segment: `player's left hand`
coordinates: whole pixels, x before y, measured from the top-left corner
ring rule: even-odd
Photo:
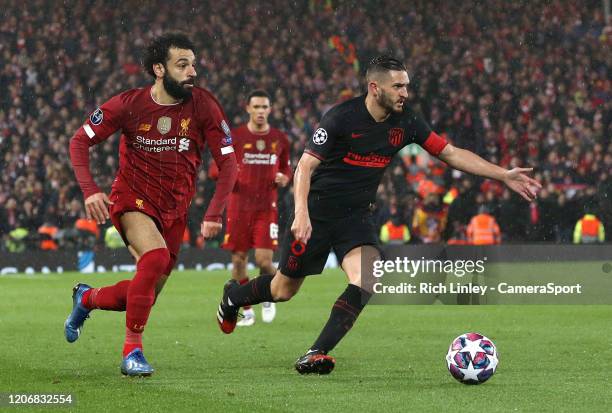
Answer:
[[[289,181],[289,177],[279,172],[276,174],[274,182],[280,187],[284,187],[288,185]]]
[[[533,168],[514,168],[511,170],[507,171],[503,182],[511,189],[520,195],[526,200],[530,202],[536,198],[537,192],[543,187],[540,183],[534,179],[524,174],[533,171]]]
[[[201,225],[201,232],[203,236],[205,239],[209,239],[215,237],[220,231],[222,227],[222,224],[217,222],[211,221],[203,221]]]

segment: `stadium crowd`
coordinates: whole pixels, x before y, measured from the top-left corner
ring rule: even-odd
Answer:
[[[417,148],[407,147],[395,161],[381,185],[376,210],[381,226],[390,221],[409,226],[414,242],[439,242],[465,239],[465,229],[473,215],[486,210],[498,221],[503,242],[571,242],[575,224],[586,213],[595,214],[605,225],[607,237],[612,233],[611,57],[612,23],[605,21],[600,0],[508,2],[503,0],[448,2],[423,0],[411,1],[270,1],[266,2],[190,1],[89,1],[5,0],[0,25],[0,230],[3,248],[13,251],[40,247],[39,227],[51,227],[69,235],[83,216],[82,196],[69,165],[69,139],[95,107],[119,91],[151,83],[139,64],[142,49],[152,36],[172,29],[187,32],[199,47],[199,84],[214,91],[234,126],[245,122],[244,98],[251,89],[264,88],[274,97],[271,124],[289,133],[294,166],[322,114],[334,104],[363,92],[360,65],[379,53],[392,53],[407,62],[411,77],[409,104],[418,109],[434,129],[456,145],[467,148],[504,167],[531,166],[544,187],[536,203],[527,204],[501,186],[452,172]],[[118,165],[118,135],[91,151],[93,171],[100,187],[108,192]],[[214,185],[204,162],[190,215],[190,237],[185,241],[197,246],[200,221]],[[293,200],[290,188],[281,194],[281,225]]]

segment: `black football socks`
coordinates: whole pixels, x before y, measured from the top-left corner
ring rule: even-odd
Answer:
[[[349,284],[345,290],[338,298],[332,308],[330,316],[326,324],[311,349],[320,351],[326,354],[334,348],[338,343],[349,331],[372,295],[354,284]]]

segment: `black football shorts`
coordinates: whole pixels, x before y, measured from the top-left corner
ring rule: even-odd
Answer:
[[[281,246],[279,268],[284,275],[293,278],[301,278],[309,275],[320,274],[323,270],[331,250],[335,253],[340,265],[345,255],[354,248],[364,245],[372,245],[379,249],[378,240],[376,229],[372,213],[368,210],[359,210],[340,218],[317,218],[311,216],[312,234],[306,245],[296,240],[291,231],[291,227],[294,217],[292,213]]]

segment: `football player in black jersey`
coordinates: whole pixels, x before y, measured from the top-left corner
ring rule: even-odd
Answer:
[[[379,258],[377,235],[371,212],[377,189],[386,168],[394,155],[406,145],[416,143],[455,169],[500,181],[529,201],[533,200],[541,186],[537,181],[525,175],[532,168],[516,168],[508,170],[488,162],[472,152],[455,147],[431,130],[429,126],[405,104],[408,94],[409,77],[403,62],[388,56],[380,56],[370,62],[366,71],[367,94],[337,105],[325,114],[302,155],[294,175],[295,208],[291,226],[282,243],[279,268],[274,275],[262,275],[241,286],[231,280],[226,284],[217,315],[220,327],[227,335],[234,330],[240,307],[265,302],[287,301],[297,293],[306,276],[322,272],[329,253],[333,249],[348,279],[348,286],[333,305],[330,316],[319,336],[307,352],[294,364],[300,374],[310,373],[327,374],[333,370],[336,360],[328,354],[349,331],[372,293],[362,288],[362,264]]]

